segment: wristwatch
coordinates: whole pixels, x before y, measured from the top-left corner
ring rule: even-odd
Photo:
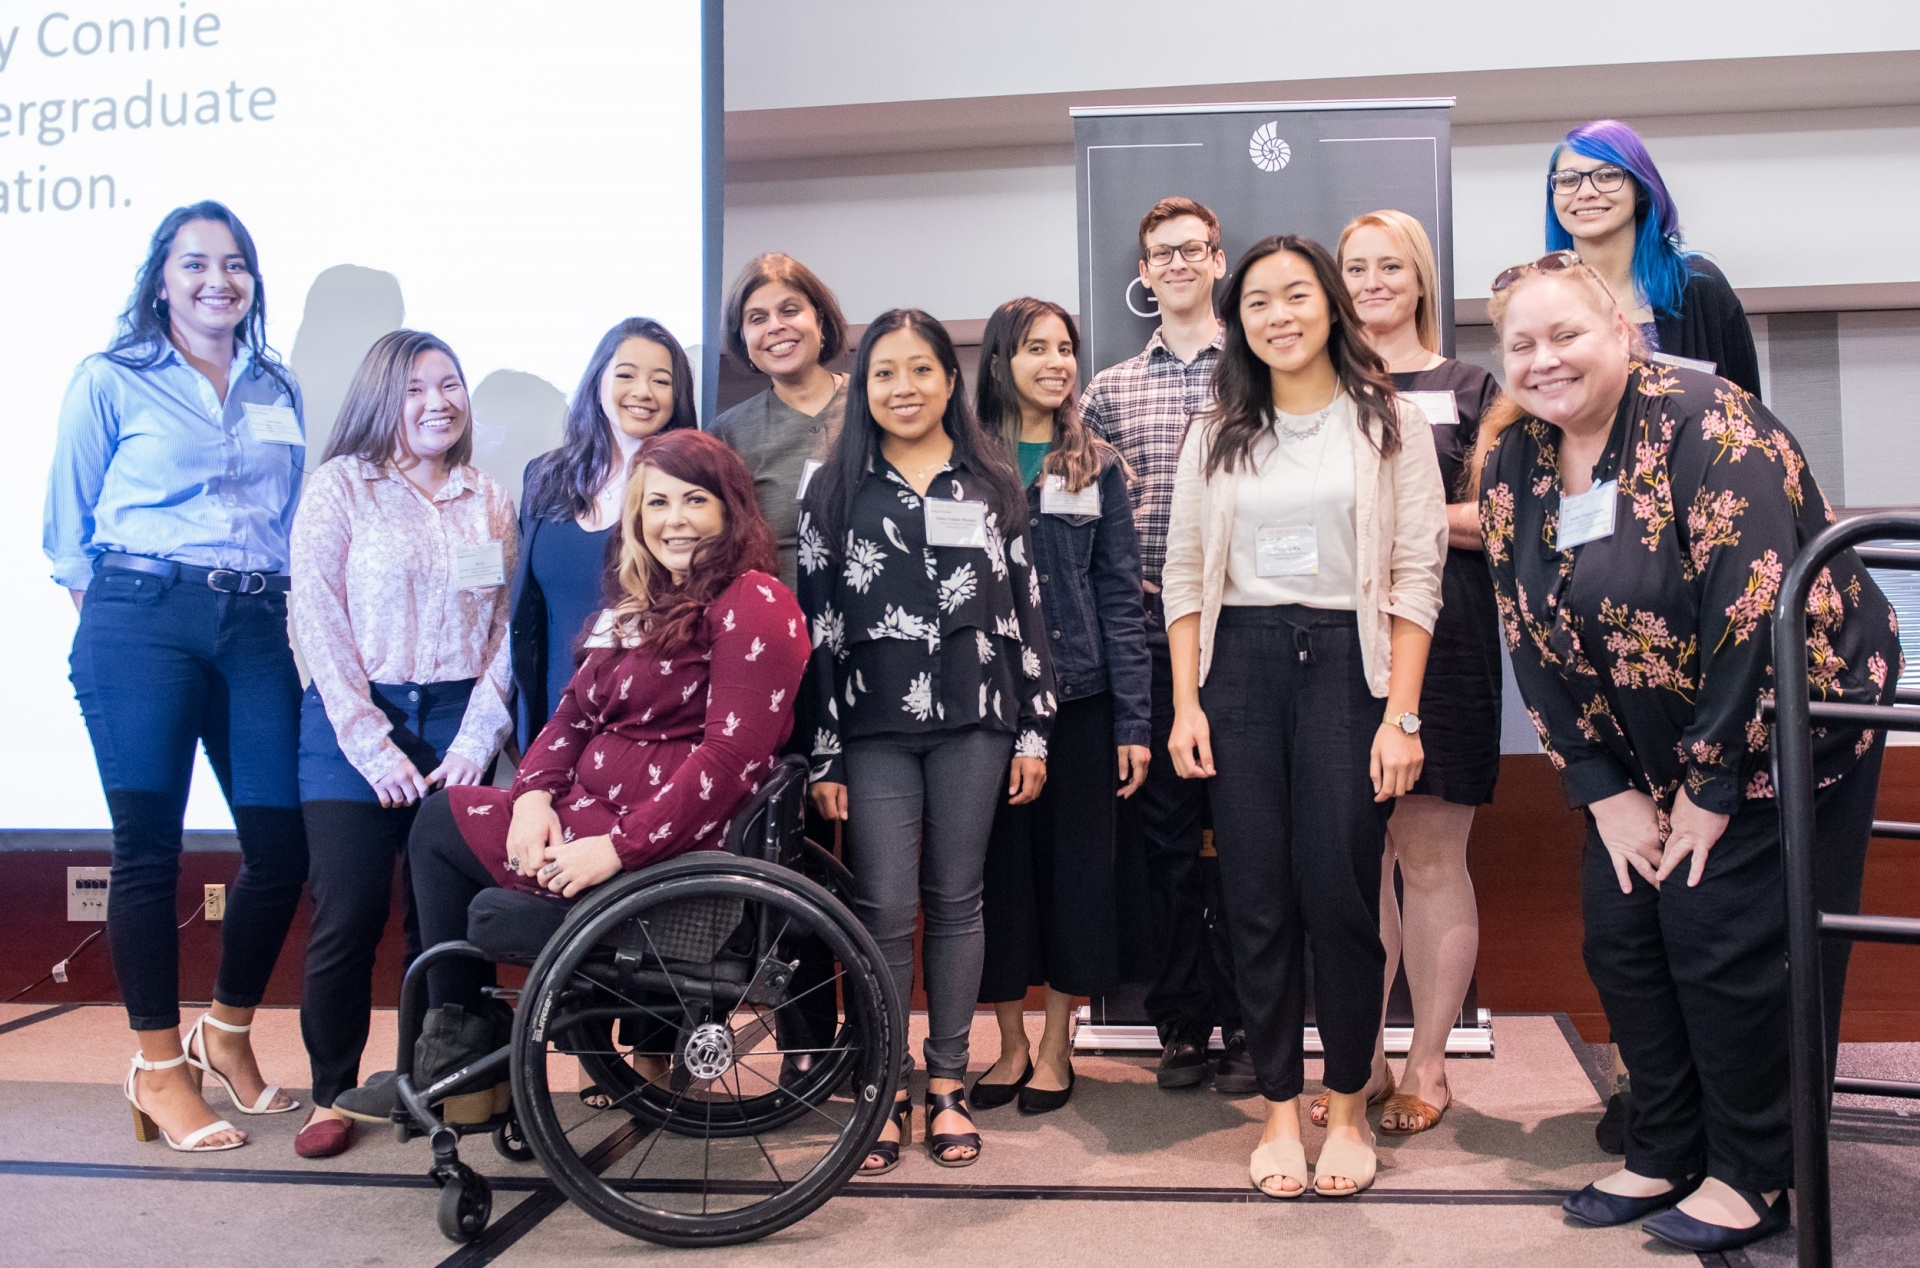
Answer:
[[[1421,728],[1421,718],[1415,713],[1408,711],[1386,719],[1386,723],[1397,727],[1404,733],[1408,735],[1416,735]]]

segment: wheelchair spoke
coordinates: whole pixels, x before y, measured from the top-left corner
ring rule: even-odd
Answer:
[[[631,998],[616,988],[594,981],[594,987],[644,1015],[649,1019],[677,1031],[681,1025],[680,1021],[666,1017],[644,1004]],[[559,1028],[560,1022],[555,1022],[555,1029]],[[562,1013],[561,1022],[566,1017]],[[681,1002],[684,1014],[684,1001]]]
[[[788,914],[778,933],[767,944],[768,950],[761,958],[739,1000],[729,1012],[723,1022],[731,1031],[734,1016],[752,994],[774,953],[773,949],[778,947],[792,925],[793,916]]]
[[[651,929],[647,920],[641,918],[638,922],[641,931],[646,940],[650,952],[658,964],[666,965],[666,957],[661,954],[653,940]],[[663,974],[674,994],[675,1000],[684,1015],[691,1016],[685,1000],[681,995],[673,974],[671,972]]]
[[[787,1182],[772,1158],[758,1132],[751,1132],[751,1136],[777,1182],[784,1186]],[[736,1102],[744,1100],[741,1092],[737,1064],[731,1072],[733,1076],[733,1089]]]
[[[796,1098],[797,1102],[809,1112],[832,1124],[836,1132],[844,1128],[846,1122],[837,1120],[820,1108],[804,1098]],[[777,1082],[767,1079],[765,1075],[750,1067],[744,1067],[772,1089],[781,1090]]]

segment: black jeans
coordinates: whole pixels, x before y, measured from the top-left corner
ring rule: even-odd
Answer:
[[[1233,896],[1226,915],[1249,1050],[1262,1096],[1280,1102],[1302,1092],[1307,943],[1311,939],[1315,1014],[1325,1053],[1324,1084],[1335,1093],[1361,1092],[1369,1077],[1381,1009],[1385,953],[1378,933],[1380,868],[1390,804],[1375,804],[1369,770],[1371,749],[1385,706],[1367,687],[1354,612],[1285,606],[1224,608],[1219,619],[1209,675],[1199,694],[1209,725],[1216,773],[1210,792],[1223,889]]]
[[[114,972],[134,1030],[158,1030],[179,1026],[177,899],[183,824],[196,746],[202,746],[234,816],[243,861],[229,893],[214,999],[239,1009],[258,1006],[293,919],[309,866],[296,777],[299,683],[287,635],[284,594],[240,596],[142,573],[95,571],[70,653],[71,678],[87,725],[114,829],[107,932]]]
[[[1205,783],[1180,779],[1173,771],[1167,746],[1173,723],[1172,676],[1169,649],[1158,595],[1147,595],[1148,648],[1151,658],[1151,760],[1145,784],[1119,811],[1120,831],[1137,835],[1146,860],[1154,969],[1144,1004],[1163,1042],[1182,1039],[1204,1044],[1215,1024],[1229,1031],[1239,1027],[1241,1011],[1234,988],[1231,952],[1217,894],[1209,895],[1201,854],[1208,793]]]
[[[407,863],[419,925],[419,938],[424,947],[467,938],[467,910],[474,897],[496,883],[459,833],[446,791],[434,792],[421,803],[408,836]],[[497,982],[494,965],[464,957],[451,957],[427,968],[428,1008],[457,1003],[470,1012],[481,1012],[485,1003],[484,989]]]
[[[1633,1093],[1626,1131],[1626,1165],[1638,1174],[1678,1181],[1704,1170],[1729,1185],[1760,1193],[1792,1184],[1784,884],[1777,808],[1771,798],[1745,801],[1712,849],[1700,886],[1687,886],[1685,864],[1657,890],[1633,874],[1631,894],[1623,894],[1591,818],[1581,866],[1585,961],[1632,1079]],[[1816,890],[1823,909],[1857,912],[1864,857],[1870,836],[1882,749],[1876,744],[1854,769],[1816,795]],[[1823,963],[1831,1051],[1836,1043],[1846,957],[1829,953]]]

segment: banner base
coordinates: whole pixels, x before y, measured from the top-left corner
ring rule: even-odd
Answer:
[[[1091,1009],[1084,1005],[1077,1010],[1074,1048],[1075,1052],[1127,1054],[1160,1052],[1161,1045],[1154,1026],[1139,1024],[1096,1024],[1091,1021]],[[1446,1047],[1448,1056],[1492,1057],[1494,1053],[1494,1035],[1490,1010],[1477,1009],[1477,1025],[1457,1026],[1451,1030]],[[1388,1026],[1385,1031],[1385,1048],[1389,1055],[1404,1056],[1411,1044],[1412,1027]],[[1323,1051],[1317,1027],[1310,1025],[1304,1031],[1304,1047],[1307,1055],[1321,1055]],[[1224,1046],[1220,1031],[1216,1028],[1210,1038],[1209,1048],[1218,1051]]]

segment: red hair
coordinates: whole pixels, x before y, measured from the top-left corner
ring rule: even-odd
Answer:
[[[710,604],[745,572],[755,570],[778,575],[775,541],[759,507],[751,475],[738,453],[717,438],[696,430],[674,430],[647,438],[637,455],[625,498],[614,610],[616,629],[626,638],[638,634],[641,645],[666,658],[676,654],[691,642]],[[649,467],[715,495],[722,504],[723,524],[720,534],[699,544],[684,583],[676,585],[671,574],[648,550],[639,522],[646,480],[642,469]]]

